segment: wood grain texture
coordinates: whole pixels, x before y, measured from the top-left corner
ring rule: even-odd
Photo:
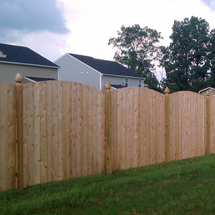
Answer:
[[[171,160],[176,160],[191,157],[203,155],[203,150],[205,143],[205,120],[204,122],[205,116],[205,98],[198,94],[192,92],[188,92],[179,92],[170,94],[170,132],[171,139],[170,137],[171,147]]]
[[[106,157],[105,120],[105,92],[96,88],[81,84],[63,81],[51,81],[23,85],[22,100],[23,105],[21,109],[23,120],[23,144],[18,156],[22,154],[23,164],[23,179],[21,183],[24,188],[36,184],[101,173],[105,171]],[[165,95],[148,89],[128,87],[112,91],[109,99],[111,116],[111,141],[112,171],[142,166],[165,161],[165,144],[166,126]],[[206,98],[196,93],[183,91],[169,94],[169,156],[169,160],[175,160],[204,155],[207,151],[207,136],[209,136],[211,153],[215,153],[215,96],[210,96],[210,103],[206,107]],[[0,82],[0,167],[0,191],[15,187],[16,161],[16,98],[15,86]],[[206,122],[207,111],[210,110],[210,117]],[[210,127],[206,126],[208,120]]]
[[[7,83],[0,82],[0,191],[2,191],[16,187],[16,177],[15,179],[16,171],[16,91],[15,86]]]
[[[211,140],[210,138],[211,148],[211,153],[215,153],[215,107],[214,109],[215,105],[215,96],[210,96],[210,136]]]
[[[158,162],[164,161],[164,148],[165,142],[164,133],[164,95],[147,89],[139,88],[127,88],[123,89],[112,91],[112,112],[113,114],[112,119],[113,135],[112,133],[113,141],[113,147],[114,151],[113,156],[114,166],[114,170],[118,169],[122,169],[146,165]]]

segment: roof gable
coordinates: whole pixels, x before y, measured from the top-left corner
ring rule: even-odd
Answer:
[[[53,63],[47,59],[30,49],[26,47],[12,45],[4,44],[0,43],[0,62],[5,63],[24,64],[29,65],[33,65],[37,66],[58,68],[59,66]]]
[[[96,59],[92,57],[80,55],[74,54],[68,54],[75,58],[81,61],[99,72],[100,72],[105,75],[111,75],[124,76],[133,77],[142,78],[141,76],[127,68],[116,62],[112,61],[97,59]]]

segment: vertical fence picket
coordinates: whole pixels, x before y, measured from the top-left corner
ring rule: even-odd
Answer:
[[[205,98],[191,92],[178,92],[170,95],[167,87],[164,95],[151,90],[140,88],[125,88],[110,92],[111,84],[106,84],[106,92],[83,84],[64,82],[46,82],[21,85],[21,77],[17,74],[16,81],[16,86],[0,83],[0,128],[0,166],[0,190],[16,187],[20,189],[36,184],[56,180],[101,173],[104,169],[108,173],[121,169],[146,165],[153,163],[180,159],[214,153],[214,127],[215,115],[213,110],[215,104],[214,99],[210,97],[208,92]]]
[[[106,141],[106,172],[108,173],[112,173],[112,163],[111,142],[111,99],[110,90],[111,86],[109,82],[105,85],[106,90],[105,99],[106,97],[105,105],[106,109],[105,110],[106,120],[105,118]]]
[[[208,90],[206,93],[206,153],[207,155],[211,154],[210,136],[211,132],[210,127],[210,94]]]
[[[165,131],[165,161],[170,161],[170,100],[169,96],[170,90],[169,92],[168,86],[165,90],[165,126],[166,124]]]
[[[21,84],[22,80],[22,76],[18,73],[15,78],[16,86],[16,170],[17,182],[16,187],[20,189],[24,188],[23,187],[23,102],[22,86]]]

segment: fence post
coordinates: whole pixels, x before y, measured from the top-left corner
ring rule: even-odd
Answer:
[[[105,127],[106,145],[106,173],[112,173],[112,153],[111,147],[112,149],[111,142],[111,97],[110,93],[111,94],[110,90],[111,86],[109,82],[107,82],[105,86],[106,90],[105,97]]]
[[[21,83],[23,79],[21,75],[18,72],[16,76],[15,75],[16,89],[16,188],[19,189],[23,189],[23,93],[22,95],[23,92]]]
[[[168,162],[170,161],[170,99],[169,95],[170,91],[168,87],[166,87],[165,92],[165,161]]]
[[[210,136],[210,94],[208,90],[206,93],[206,154],[209,155],[211,154]]]

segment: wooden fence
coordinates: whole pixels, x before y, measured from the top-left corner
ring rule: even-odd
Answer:
[[[84,176],[123,169],[147,165],[165,161],[170,161],[208,154],[215,152],[215,96],[207,96],[207,98],[192,92],[180,92],[169,94],[167,89],[165,95],[149,89],[134,87],[129,87],[118,90],[110,91],[110,84],[106,85],[106,92],[83,84],[61,81],[53,81],[28,84],[21,85],[18,77],[16,86],[0,82],[0,191],[15,188],[25,188],[31,185],[75,177]]]

